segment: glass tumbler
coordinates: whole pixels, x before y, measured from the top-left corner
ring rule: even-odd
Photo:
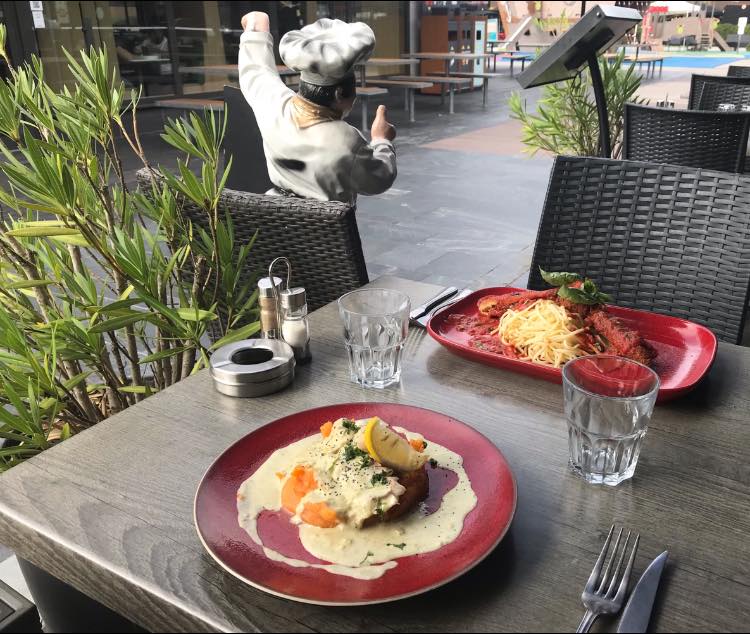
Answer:
[[[615,486],[632,477],[635,471],[642,445],[657,397],[660,383],[658,376],[651,368],[629,359],[607,355],[595,355],[575,359],[567,363],[562,369],[565,410],[569,435],[570,466],[574,472],[589,483]]]
[[[409,324],[410,300],[407,295],[398,291],[387,289],[372,288],[352,291],[339,299],[339,309],[343,325],[345,343],[348,355],[351,379],[364,387],[383,388],[399,382],[401,373],[401,355]]]

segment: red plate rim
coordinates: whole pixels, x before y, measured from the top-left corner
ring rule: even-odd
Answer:
[[[466,574],[481,563],[496,549],[506,536],[514,520],[518,502],[518,495],[516,478],[505,456],[495,444],[477,429],[449,415],[415,405],[381,402],[347,402],[321,406],[288,414],[255,429],[234,442],[221,453],[205,471],[196,489],[193,504],[193,520],[197,535],[206,552],[226,571],[236,578],[253,587],[273,596],[301,603],[334,607],[361,606],[383,604],[418,596],[443,586]],[[358,601],[328,601],[314,600],[284,593],[259,583],[255,582],[234,570],[215,553],[206,541],[200,527],[197,515],[198,499],[206,479],[217,464],[240,443],[263,428],[290,417],[302,414],[313,414],[334,407],[339,408],[362,407],[365,406],[376,408],[382,406],[404,408],[440,416],[450,420],[452,424],[457,424],[467,428],[485,440],[497,453],[506,468],[512,484],[512,505],[505,525],[494,542],[480,555],[463,568],[433,584],[410,592],[377,599]],[[437,555],[445,546],[426,554]],[[461,537],[461,532],[456,539]]]

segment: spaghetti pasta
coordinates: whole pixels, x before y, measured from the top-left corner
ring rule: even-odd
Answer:
[[[586,329],[575,321],[564,307],[551,300],[540,299],[521,309],[508,308],[501,317],[497,330],[498,337],[504,345],[513,346],[519,353],[521,359],[558,368],[572,359],[589,354],[582,346],[580,336]]]

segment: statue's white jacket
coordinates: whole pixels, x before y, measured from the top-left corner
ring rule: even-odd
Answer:
[[[295,93],[285,85],[278,73],[273,52],[273,40],[270,33],[247,31],[241,36],[238,66],[240,86],[245,98],[254,111],[262,136],[270,180],[278,187],[307,198],[354,202],[358,193],[369,195],[382,193],[392,185],[397,173],[395,152],[391,142],[381,139],[369,143],[357,129],[341,120],[323,122],[299,130],[292,116],[291,100]],[[234,165],[233,169],[243,169],[241,165]]]

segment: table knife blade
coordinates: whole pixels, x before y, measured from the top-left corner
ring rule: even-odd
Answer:
[[[459,289],[456,287],[446,287],[432,298],[423,304],[413,309],[410,313],[410,320],[415,320],[429,312],[435,307],[439,305],[457,293]]]
[[[662,574],[668,558],[668,552],[666,551],[654,559],[642,575],[633,590],[623,611],[618,630],[618,634],[633,633],[647,633],[654,602]]]

